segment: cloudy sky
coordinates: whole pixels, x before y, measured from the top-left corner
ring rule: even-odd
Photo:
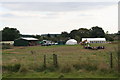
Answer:
[[[109,31],[109,33],[114,33],[118,31],[118,3],[117,1],[113,1],[111,0],[111,2],[86,2],[88,1],[84,2],[0,2],[0,30],[1,30],[6,26],[17,28],[23,34],[38,34],[57,33],[62,33],[60,32],[65,31],[69,32],[74,29],[84,28],[88,28],[89,29],[94,26],[99,26],[101,27],[106,31],[104,32]]]

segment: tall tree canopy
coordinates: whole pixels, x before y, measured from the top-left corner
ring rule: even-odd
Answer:
[[[81,41],[81,38],[85,37],[89,37],[90,35],[89,34],[89,30],[85,28],[81,28],[77,30],[72,30],[70,33],[70,37],[77,40],[77,41]]]
[[[84,37],[90,37],[89,33],[90,35],[90,33],[88,29],[84,28],[79,28],[81,29],[78,29],[79,36]]]
[[[91,37],[96,38],[100,38],[105,37],[105,33],[103,29],[101,27],[95,26],[97,27],[93,27],[90,29]]]
[[[20,33],[19,30],[15,29],[17,28],[12,28],[6,27],[2,30],[2,40],[5,41],[12,41],[20,37]]]
[[[60,41],[67,41],[69,38],[69,33],[64,31],[65,32],[61,32],[60,36],[58,37]]]
[[[64,32],[61,33],[61,36],[64,37],[69,37],[69,33],[68,33],[64,31]]]
[[[74,39],[77,34],[78,36],[78,30],[72,30],[70,33],[70,38],[73,38]]]
[[[92,29],[82,28],[72,30],[70,33],[63,31],[65,32],[60,32],[62,33],[58,35],[56,34],[57,35],[47,34],[46,36],[38,35],[21,35],[23,37],[31,37],[38,38],[40,40],[45,40],[43,39],[51,40],[55,42],[64,41],[65,43],[68,39],[72,38],[75,39],[79,42],[80,42],[82,38],[92,38],[90,37],[95,38],[100,38],[104,37],[108,40],[111,40],[112,41],[114,37],[115,36],[113,36],[107,33],[109,32],[106,32],[106,35],[103,29],[100,27],[96,26],[94,27],[90,28]],[[20,34],[19,30],[15,29],[17,28],[12,28],[6,27],[1,31],[2,33],[2,40],[6,41],[10,41],[15,40],[15,39],[20,37]],[[117,33],[117,36],[120,32],[120,31]]]

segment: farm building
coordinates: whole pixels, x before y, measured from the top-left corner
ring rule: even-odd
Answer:
[[[77,44],[77,41],[75,39],[71,39],[67,41],[66,44],[67,45],[73,45]]]
[[[82,42],[83,41],[87,40],[88,43],[106,43],[106,39],[104,38],[82,38]]]
[[[39,45],[38,40],[39,42],[39,40],[35,38],[32,38],[28,37],[30,38],[26,37],[27,38],[22,37],[20,38],[15,40],[14,42],[14,46],[32,46]]]

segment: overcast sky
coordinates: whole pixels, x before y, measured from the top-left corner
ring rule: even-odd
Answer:
[[[109,33],[116,33],[118,30],[118,2],[116,1],[107,2],[107,0],[106,1],[106,2],[66,2],[1,2],[0,5],[0,30],[1,30],[6,26],[16,28],[23,34],[38,34],[57,33],[62,33],[60,32],[65,31],[69,32],[74,29],[84,28],[88,28],[89,29],[94,26],[98,26],[103,28],[106,31],[104,32],[109,31]],[[3,0],[5,1],[7,0]]]

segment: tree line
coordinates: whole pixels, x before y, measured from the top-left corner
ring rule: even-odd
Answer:
[[[2,41],[12,41],[18,38],[23,37],[32,37],[36,38],[40,40],[50,40],[55,42],[59,42],[60,41],[65,42],[69,39],[75,39],[79,42],[80,42],[82,38],[105,38],[109,41],[113,41],[114,40],[114,36],[115,37],[120,33],[112,34],[108,34],[108,31],[105,33],[103,29],[100,27],[96,26],[89,29],[85,28],[73,29],[75,30],[73,30],[69,33],[65,31],[63,32],[60,33],[62,34],[53,34],[39,35],[24,35],[20,34],[20,31],[15,28],[11,28],[7,27],[3,28],[4,29],[0,31],[1,33],[2,31]]]

